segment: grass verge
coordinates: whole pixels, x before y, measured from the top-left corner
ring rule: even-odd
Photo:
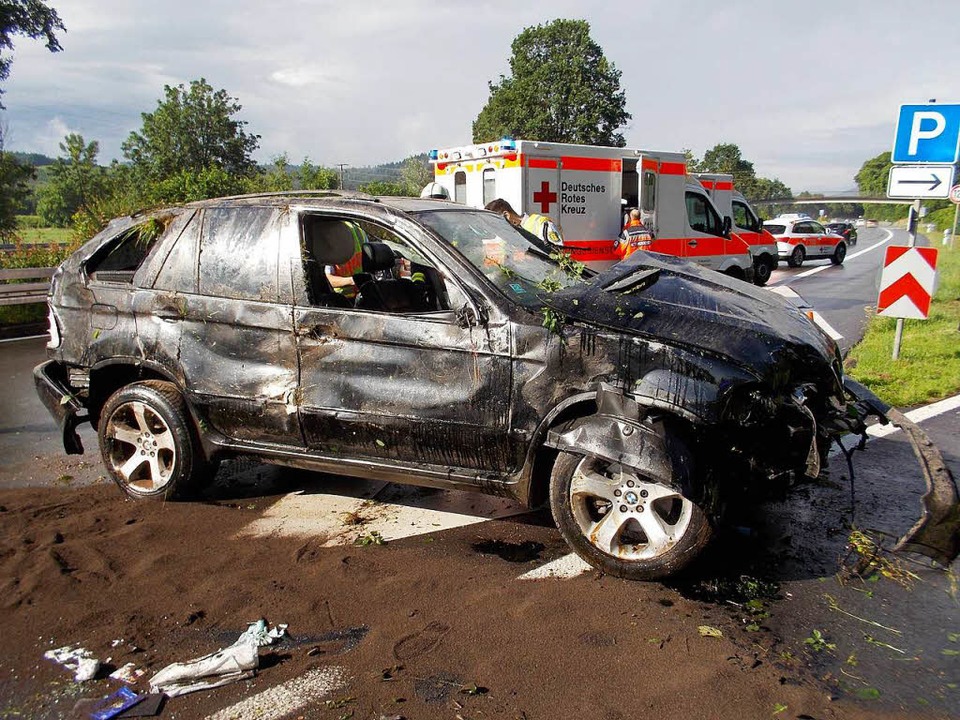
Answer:
[[[846,360],[847,372],[854,378],[866,385],[883,400],[897,407],[908,407],[931,402],[960,392],[960,246],[953,249],[941,246],[938,261],[939,286],[933,299],[927,320],[905,320],[899,360],[892,360],[896,319],[873,317],[861,342],[851,350]]]

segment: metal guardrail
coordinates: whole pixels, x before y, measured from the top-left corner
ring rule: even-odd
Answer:
[[[11,305],[17,305],[41,302],[46,300],[50,285],[49,281],[56,269],[52,267],[42,268],[24,268],[0,269],[0,306]],[[23,280],[35,282],[10,282]]]

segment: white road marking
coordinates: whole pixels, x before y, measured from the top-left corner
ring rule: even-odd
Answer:
[[[240,536],[288,536],[317,538],[326,547],[350,545],[359,537],[375,532],[388,541],[460,527],[524,513],[530,511],[513,500],[454,490],[438,491],[378,482],[346,479],[325,484],[322,492],[298,491],[285,496],[240,532]]]
[[[7,343],[29,340],[31,340],[43,338],[49,340],[49,333],[45,333],[41,335],[28,336],[4,339],[0,340],[0,344]]]
[[[592,569],[591,567],[577,556],[572,553],[520,575],[517,579],[527,580],[548,578],[552,577],[566,579],[572,578]],[[919,423],[944,413],[960,409],[960,394],[906,413],[906,417],[915,423]],[[899,430],[891,424],[870,426],[867,433],[873,438],[880,438],[885,437]],[[839,449],[833,448],[831,455],[839,454]]]
[[[843,335],[836,331],[821,314],[813,310],[811,306],[794,290],[788,285],[768,287],[769,292],[777,294],[789,300],[795,307],[806,315],[830,337],[835,341],[839,341],[843,339]]]
[[[206,720],[279,720],[303,709],[309,705],[330,695],[346,685],[348,676],[343,668],[332,666],[312,669],[298,677],[254,695],[208,716]]]

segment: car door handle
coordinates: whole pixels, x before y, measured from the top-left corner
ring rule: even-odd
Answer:
[[[696,239],[688,241],[688,246],[696,248],[694,247],[696,247],[698,243]]]

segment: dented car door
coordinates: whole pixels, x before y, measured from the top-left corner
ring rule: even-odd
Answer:
[[[297,358],[290,311],[291,301],[289,275],[280,276],[280,209],[254,206],[227,209],[207,208],[198,214],[172,250],[158,276],[151,301],[154,322],[177,328],[164,334],[178,336],[177,353],[189,399],[216,431],[235,440],[303,445],[293,399],[297,384]]]
[[[433,466],[501,473],[514,469],[523,458],[510,439],[511,386],[509,328],[506,319],[492,320],[483,328],[451,309],[422,312],[395,312],[379,309],[311,306],[304,289],[299,290],[295,314],[295,324],[300,364],[299,410],[306,443],[311,451],[327,456],[362,457]],[[302,278],[294,284],[304,288]]]

